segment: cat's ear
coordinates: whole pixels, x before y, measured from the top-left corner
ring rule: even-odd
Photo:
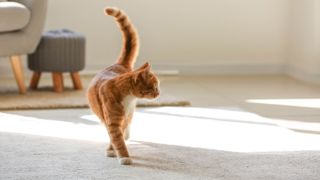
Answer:
[[[151,65],[147,62],[144,64],[139,68],[137,69],[140,70],[145,70],[150,71]]]
[[[151,69],[151,64],[150,66],[149,62],[144,63],[146,64],[145,70],[148,71],[152,70]]]
[[[135,83],[139,77],[139,76],[143,78],[143,79],[147,79],[147,77],[150,71],[151,67],[151,65],[147,62],[144,64],[136,70],[135,71],[135,72],[133,76],[133,79]]]
[[[143,79],[147,79],[148,78],[148,74],[149,74],[151,69],[151,65],[147,62],[143,65],[143,68],[141,72],[141,75]]]
[[[140,73],[136,72],[135,72],[132,77],[134,83],[136,83],[138,79]]]

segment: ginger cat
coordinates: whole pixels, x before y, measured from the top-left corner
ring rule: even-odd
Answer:
[[[152,99],[159,96],[159,81],[155,74],[150,71],[151,67],[149,63],[145,63],[141,68],[134,70],[134,65],[138,55],[139,45],[138,35],[134,27],[129,20],[127,15],[122,11],[115,8],[106,8],[105,13],[115,18],[122,32],[123,38],[123,47],[119,58],[117,62],[96,75],[93,79],[88,89],[87,94],[88,101],[91,109],[100,119],[107,129],[110,139],[110,143],[107,149],[107,157],[118,157],[120,164],[125,165],[131,164],[132,162],[124,140],[129,138],[129,128],[135,109],[137,98],[145,98]]]

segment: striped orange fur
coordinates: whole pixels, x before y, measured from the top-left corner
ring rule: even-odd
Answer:
[[[138,57],[139,45],[139,38],[137,33],[134,27],[131,23],[127,15],[121,10],[119,10],[115,8],[106,8],[106,14],[115,17],[116,20],[119,26],[122,31],[123,37],[123,47],[120,56],[118,60],[118,63],[123,65],[124,66],[132,69],[136,60],[137,55]]]
[[[114,8],[106,8],[105,10],[106,14],[114,17],[118,23],[123,35],[123,45],[121,53],[117,62],[113,65],[106,68],[94,77],[87,91],[87,98],[91,109],[96,114],[107,129],[110,139],[110,143],[107,149],[107,156],[117,156],[119,160],[120,164],[132,164],[124,139],[129,137],[129,126],[131,122],[135,108],[137,98],[145,98],[152,99],[159,96],[159,81],[155,74],[151,71],[151,67],[149,63],[146,63],[138,69],[134,70],[134,65],[138,56],[139,44],[139,40],[137,32],[126,14],[121,10]]]

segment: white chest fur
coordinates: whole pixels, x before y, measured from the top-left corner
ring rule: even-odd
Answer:
[[[136,105],[136,102],[137,98],[136,97],[132,95],[129,95],[127,96],[123,99],[122,104],[124,108],[125,112],[125,116],[127,117],[128,115],[133,113],[135,109]]]

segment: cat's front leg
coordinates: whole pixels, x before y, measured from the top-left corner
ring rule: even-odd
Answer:
[[[127,140],[130,138],[130,128],[133,116],[133,110],[126,118],[124,123],[123,124],[122,130],[124,135],[124,139]]]
[[[128,140],[130,137],[130,124],[128,124],[126,128],[124,130],[124,132],[123,130],[125,140]]]
[[[112,146],[111,141],[106,150],[106,156],[109,157],[116,157],[116,154]]]

